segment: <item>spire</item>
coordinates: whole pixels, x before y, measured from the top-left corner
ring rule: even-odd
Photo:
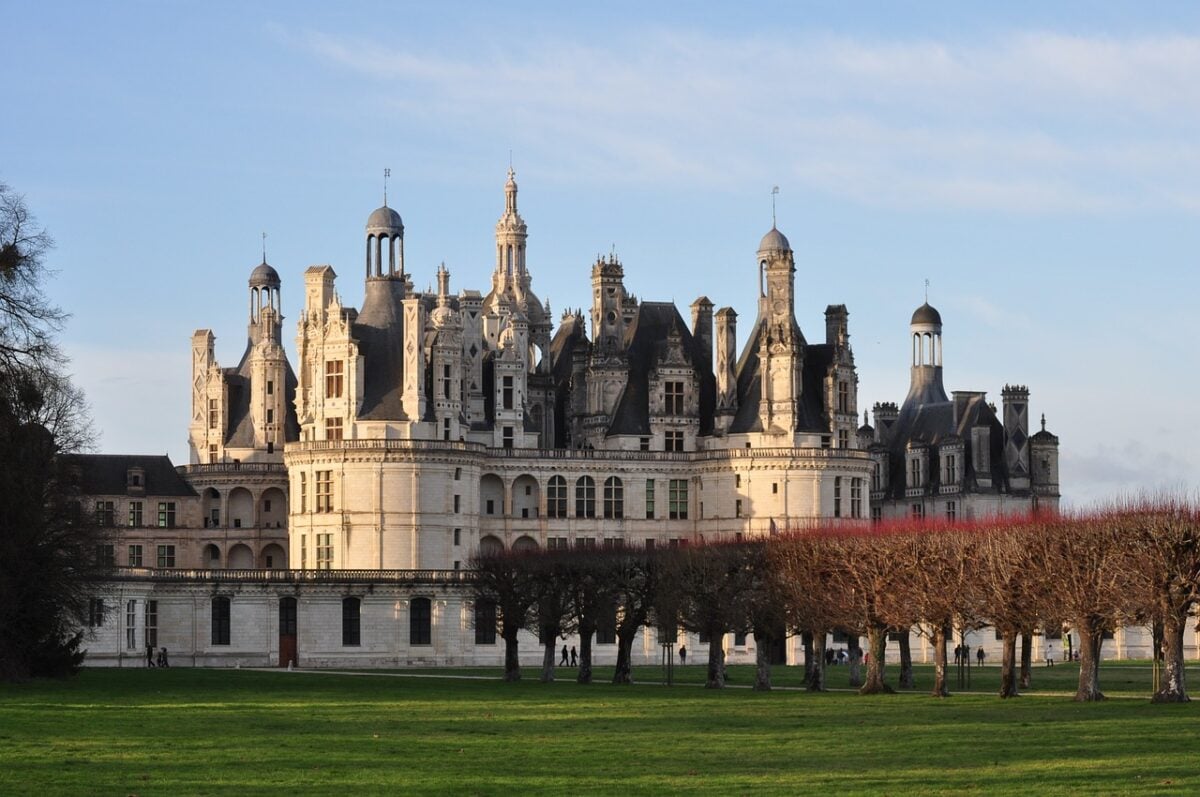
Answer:
[[[443,261],[439,267],[437,274],[438,294],[438,307],[445,307],[449,305],[449,273]]]
[[[1046,431],[1046,420],[1045,415],[1043,412],[1041,415],[1041,431],[1044,432]]]
[[[776,198],[780,191],[779,186],[775,185],[772,189],[772,229],[777,229],[776,210]]]
[[[383,191],[383,206],[387,208],[387,182],[391,172],[390,168],[384,168]]]
[[[266,244],[267,234],[264,230],[261,235],[262,235],[262,264],[267,264],[266,249]]]
[[[515,179],[515,172],[510,163],[507,174],[508,179],[505,185],[506,207],[505,213],[517,215],[517,194],[518,188]]]

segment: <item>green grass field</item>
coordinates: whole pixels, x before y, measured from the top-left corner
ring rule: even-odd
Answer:
[[[1161,706],[1149,704],[1150,666],[1106,663],[1101,683],[1113,700],[1084,706],[1069,700],[1077,670],[1070,665],[1035,669],[1035,689],[1016,701],[972,692],[937,701],[923,694],[932,673],[919,666],[917,692],[864,698],[845,690],[845,668],[832,669],[829,694],[700,690],[701,668],[691,666],[678,673],[681,684],[671,689],[652,684],[657,670],[640,669],[644,685],[617,688],[602,682],[584,688],[566,680],[543,686],[531,670],[518,685],[478,679],[213,670],[88,670],[73,681],[0,686],[0,794],[174,795],[179,794],[293,794],[728,793],[894,794],[899,793],[1060,794],[1197,793],[1200,789],[1195,757],[1200,737],[1200,704]],[[993,690],[999,681],[997,667],[972,671],[973,691]],[[776,668],[777,684],[796,684],[796,668]],[[752,669],[732,667],[733,685],[749,685]],[[431,674],[498,675],[496,670],[442,670]]]

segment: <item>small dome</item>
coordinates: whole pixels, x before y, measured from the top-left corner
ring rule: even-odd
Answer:
[[[276,287],[280,285],[280,278],[278,272],[264,261],[253,270],[249,279],[249,287],[258,287],[269,286]]]
[[[927,302],[916,309],[912,316],[910,324],[930,324],[940,326],[942,322],[939,312]]]
[[[762,238],[758,250],[761,251],[792,251],[788,240],[774,225],[771,230]]]
[[[366,227],[369,230],[375,229],[380,230],[394,230],[403,231],[403,225],[401,217],[396,211],[385,205],[372,212],[368,219]]]

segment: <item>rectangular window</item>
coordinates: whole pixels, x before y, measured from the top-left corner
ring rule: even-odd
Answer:
[[[745,647],[746,645],[747,636],[745,632],[735,632],[734,637],[734,647]]]
[[[340,360],[326,361],[325,366],[325,392],[326,398],[339,398],[343,396],[344,382],[344,361]]]
[[[219,407],[218,400],[214,399],[208,399],[208,425],[209,429],[217,429],[219,425]]]
[[[913,504],[911,507],[911,517],[914,519],[923,519],[925,515],[923,504]]]
[[[955,484],[958,480],[958,473],[956,456],[953,454],[945,454],[943,457],[943,469],[942,480],[943,484]]]
[[[270,424],[274,422],[273,416],[273,412],[274,412],[272,408],[268,408],[266,411],[266,423]]]
[[[158,507],[158,527],[165,528],[174,528],[176,524],[176,506],[175,502],[159,502]]]
[[[846,449],[850,448],[850,444],[849,431],[845,429],[838,429],[838,448],[842,449]]]
[[[128,518],[128,525],[131,527],[140,527],[144,524],[143,517],[143,501],[132,501],[129,503]]]
[[[664,433],[664,450],[670,452],[682,452],[684,449],[684,433],[681,431],[668,431]]]
[[[595,538],[589,537],[580,537],[576,539],[576,548],[583,549],[596,549],[596,542]]]
[[[215,443],[208,446],[208,460],[209,464],[215,464],[219,461],[218,447]]]
[[[924,486],[924,479],[921,464],[921,460],[916,456],[911,456],[908,461],[908,486],[912,488]]]
[[[213,598],[211,604],[211,645],[231,645],[231,612],[230,608],[231,600],[227,597],[219,596]]]
[[[741,489],[742,485],[742,478],[741,474],[735,474],[735,488]]]
[[[115,546],[111,544],[100,544],[95,547],[96,562],[99,567],[115,567]]]
[[[776,482],[777,483],[772,483],[772,494],[778,494],[778,483]]]
[[[743,503],[742,499],[736,499],[735,504],[735,517],[740,519],[743,515]]]
[[[514,446],[514,428],[511,426],[504,426],[502,429],[502,447],[506,449],[512,449]]]
[[[849,384],[843,380],[838,383],[838,394],[837,403],[839,412],[846,413],[850,412],[849,393]]]
[[[158,620],[157,605],[157,600],[147,600],[145,607],[145,620],[144,637],[146,646],[152,648],[157,648],[158,644],[157,631]]]
[[[453,495],[453,511],[458,514],[461,510],[461,495]]]
[[[451,364],[443,364],[442,375],[442,395],[444,399],[451,399],[451,387],[452,379]]]
[[[103,527],[108,528],[115,525],[114,514],[114,502],[110,501],[97,501],[95,505],[95,520],[97,525]]]
[[[474,614],[475,645],[489,645],[496,644],[497,638],[497,609],[495,603],[480,600],[475,603]]]
[[[300,537],[300,559],[299,564],[301,570],[306,569],[307,565],[307,535],[302,534]]]
[[[882,506],[871,506],[871,518],[873,522],[882,522]]]
[[[485,506],[485,514],[490,515],[495,515],[494,506],[494,499],[486,499]]]
[[[833,510],[835,518],[841,518],[842,483],[842,477],[835,477],[834,482],[834,489]]]
[[[273,395],[273,381],[268,380],[266,384],[266,391],[267,395]]]
[[[126,637],[126,645],[127,649],[133,650],[137,649],[136,625],[137,611],[137,600],[128,600],[126,607],[125,623]]]
[[[652,479],[646,479],[646,519],[655,519],[655,481]]]
[[[854,477],[851,481],[851,518],[862,518],[862,495],[863,479]]]
[[[342,646],[361,646],[361,602],[359,598],[353,597],[347,597],[342,600]]]
[[[955,521],[957,512],[956,502],[952,501],[946,502],[946,519],[950,521]]]
[[[504,376],[502,382],[502,408],[506,410],[510,410],[514,408],[514,397],[513,376]]]
[[[300,513],[305,513],[307,510],[307,473],[302,471],[299,475],[299,509]]]
[[[427,598],[414,598],[410,603],[410,645],[431,645],[431,601]]]
[[[140,544],[130,544],[127,551],[128,557],[128,567],[143,567],[143,546]]]
[[[548,550],[564,550],[569,547],[567,538],[563,537],[547,537],[547,546]]]
[[[651,437],[641,437],[639,443],[639,451],[649,451],[651,443]]]
[[[684,386],[683,382],[677,381],[669,381],[664,383],[664,410],[666,415],[684,415]]]
[[[456,527],[453,531],[453,545],[458,547],[461,543],[461,529]]]
[[[165,544],[157,546],[157,568],[175,568],[176,553],[174,545]]]
[[[332,569],[333,558],[332,533],[320,533],[315,535],[316,541],[316,569],[327,570]]]
[[[327,470],[323,471],[317,471],[315,475],[315,511],[319,513],[333,511],[333,504],[332,471]]]
[[[325,418],[325,439],[331,441],[339,441],[343,439],[343,419],[339,417],[337,418]]]
[[[448,416],[443,419],[443,441],[449,441],[451,437],[451,420]]]
[[[105,610],[103,599],[92,598],[89,602],[89,627],[98,627],[103,625]]]
[[[668,507],[669,511],[669,519],[688,519],[688,484],[686,479],[671,479],[669,483]]]

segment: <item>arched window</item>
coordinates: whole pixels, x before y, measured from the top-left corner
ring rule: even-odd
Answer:
[[[621,479],[615,476],[611,476],[604,482],[604,519],[623,519],[623,508],[624,502],[623,485]]]
[[[595,503],[595,481],[589,476],[583,476],[578,479],[575,486],[575,518],[596,518]]]
[[[427,598],[414,598],[410,604],[410,645],[431,645],[431,601]]]
[[[213,598],[211,604],[211,644],[216,645],[231,645],[230,597],[219,596]]]
[[[359,646],[361,642],[361,600],[356,597],[345,597],[342,602],[342,646]]]
[[[564,476],[554,476],[549,480],[547,494],[547,515],[551,518],[567,518],[567,486]]]

